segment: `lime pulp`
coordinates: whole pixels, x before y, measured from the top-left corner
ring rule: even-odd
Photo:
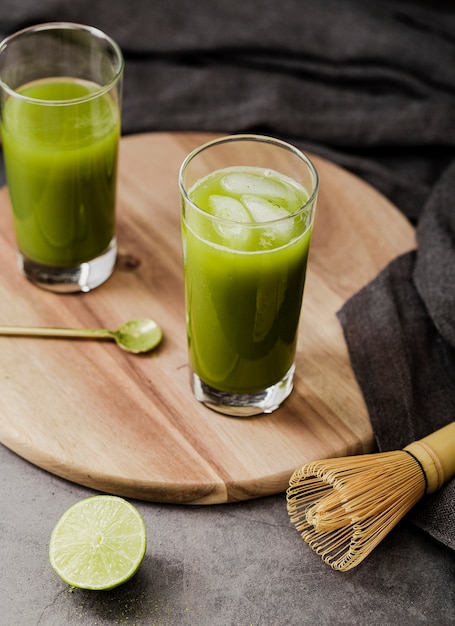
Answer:
[[[51,535],[49,547],[49,557],[51,565],[60,578],[73,587],[94,590],[104,590],[111,589],[129,580],[137,571],[144,557],[146,548],[146,530],[142,516],[132,504],[117,496],[99,495],[83,499],[75,503],[61,516]]]

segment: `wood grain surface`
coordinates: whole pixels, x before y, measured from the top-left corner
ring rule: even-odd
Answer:
[[[102,286],[88,294],[58,295],[41,290],[25,280],[16,268],[16,253],[7,188],[0,190],[0,324],[13,325],[117,328],[122,322],[135,317],[152,317],[163,327],[164,339],[159,349],[150,355],[135,356],[123,352],[112,342],[14,337],[0,337],[0,442],[32,463],[56,475],[103,492],[152,501],[205,504],[247,499],[285,491],[294,468],[308,460],[371,451],[375,445],[364,401],[353,374],[336,312],[353,293],[372,279],[394,257],[415,247],[414,231],[402,215],[382,196],[355,176],[320,158],[313,158],[320,175],[320,192],[300,327],[294,392],[281,408],[270,415],[251,418],[230,418],[211,411],[194,400],[190,389],[187,359],[177,175],[181,162],[190,150],[212,137],[206,134],[159,133],[124,137],[121,143],[118,202],[118,263],[114,275]]]

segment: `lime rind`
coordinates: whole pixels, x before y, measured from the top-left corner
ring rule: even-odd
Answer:
[[[119,496],[94,496],[78,501],[67,510],[58,521],[51,535],[49,547],[49,557],[51,565],[59,577],[72,587],[94,590],[108,590],[126,582],[136,573],[144,557],[146,549],[146,531],[144,521],[140,513],[132,504]]]

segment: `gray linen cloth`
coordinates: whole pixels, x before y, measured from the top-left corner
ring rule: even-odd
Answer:
[[[417,229],[418,249],[394,260],[377,278],[349,300],[337,315],[343,327],[354,370],[364,395],[378,446],[381,451],[401,448],[411,441],[418,439],[455,420],[455,160],[434,189],[422,213]],[[416,524],[455,550],[455,480],[451,480],[440,492],[426,498],[413,509],[409,516]]]

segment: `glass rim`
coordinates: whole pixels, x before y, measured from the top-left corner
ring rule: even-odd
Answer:
[[[308,206],[313,207],[312,212],[314,213],[315,200],[318,192],[319,184],[319,177],[316,168],[309,157],[301,150],[288,142],[267,135],[251,134],[233,134],[218,137],[210,140],[192,150],[185,158],[180,167],[178,178],[179,187],[186,203],[188,203],[199,213],[218,223],[234,225],[242,224],[243,227],[253,227],[262,228],[266,225],[275,224],[289,220],[298,216],[305,211]],[[192,200],[186,187],[183,181],[183,174],[190,161],[199,154],[213,146],[237,141],[255,141],[275,145],[289,151],[302,160],[308,167],[313,177],[314,182],[312,191],[307,200],[295,211],[277,219],[260,222],[249,221],[245,222],[240,222],[211,214],[201,208]]]
[[[23,36],[30,33],[57,30],[63,30],[83,31],[95,36],[99,40],[107,42],[115,54],[117,61],[117,67],[113,78],[93,92],[86,95],[75,98],[67,99],[50,99],[34,98],[20,93],[3,80],[0,71],[0,87],[4,89],[10,96],[28,103],[43,106],[67,106],[86,102],[98,98],[111,90],[122,77],[125,64],[123,54],[119,45],[108,35],[101,30],[93,26],[71,22],[57,21],[55,22],[47,22],[27,27],[17,31],[6,37],[0,41],[0,56],[7,49],[8,45]]]

